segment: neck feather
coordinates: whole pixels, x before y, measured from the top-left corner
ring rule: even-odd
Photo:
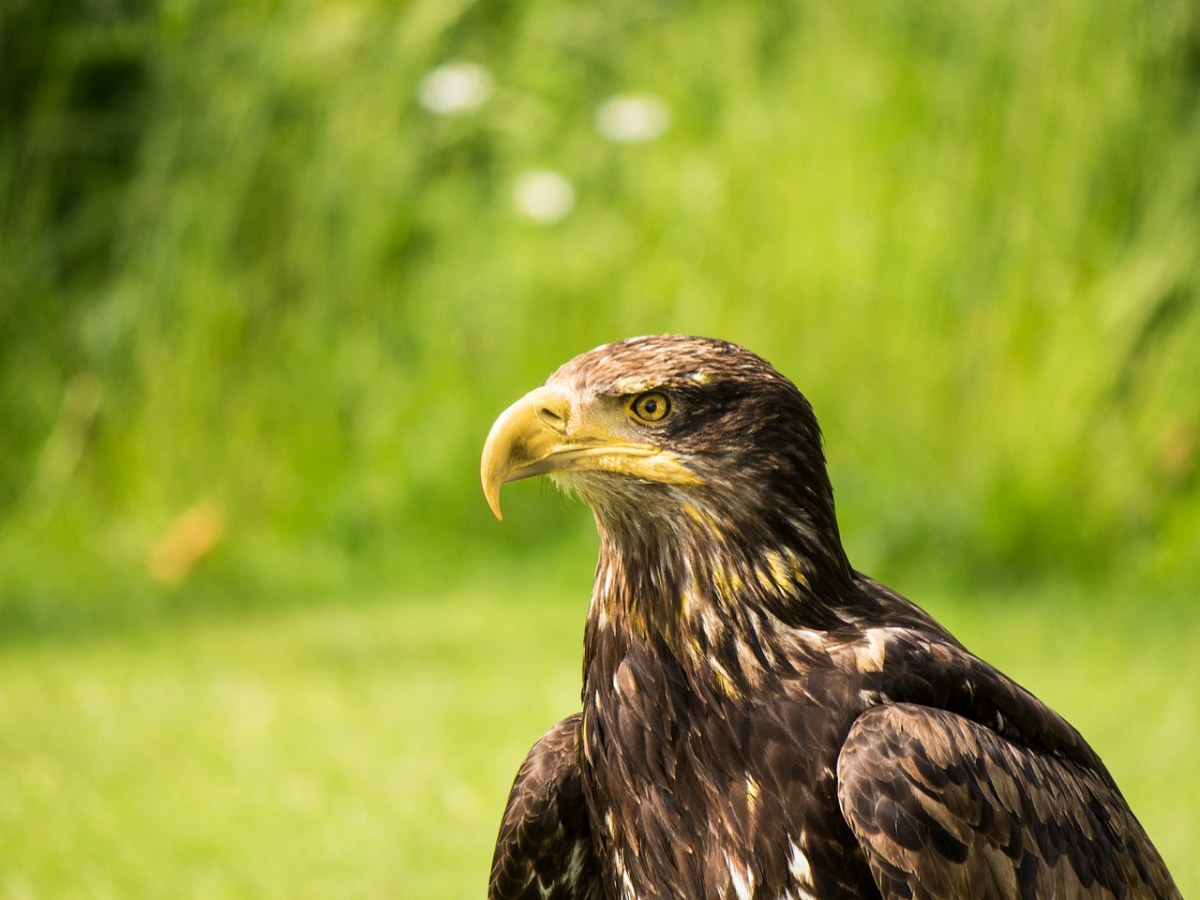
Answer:
[[[853,574],[834,530],[832,543],[820,539],[822,534],[801,519],[753,525],[731,522],[691,502],[681,502],[668,515],[627,517],[596,514],[601,544],[585,641],[585,670],[597,664],[602,670],[616,666],[631,642],[653,644],[673,657],[686,673],[732,697],[780,663],[781,631],[796,629],[828,630],[847,624],[839,603],[854,591]]]

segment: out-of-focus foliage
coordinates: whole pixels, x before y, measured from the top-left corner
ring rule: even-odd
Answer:
[[[1192,580],[1200,520],[1200,16],[1194,3],[674,3],[258,2],[12,1],[0,13],[0,609],[10,622],[120,591],[129,604],[156,580],[340,581],[355,567],[466,564],[482,542],[511,548],[584,535],[585,519],[518,486],[505,530],[492,530],[476,487],[476,454],[493,415],[561,362],[592,345],[634,333],[675,330],[734,338],[770,358],[811,396],[825,425],[845,532],[859,566],[897,570],[916,558],[969,578],[1054,571]],[[597,110],[628,93],[652,101],[650,130],[626,140]]]
[[[675,330],[732,338],[767,356],[812,398],[826,430],[844,534],[856,564],[909,590],[970,644],[1061,709],[1096,744],[1189,895],[1196,893],[1196,661],[1200,472],[1200,8],[1193,0],[1021,3],[876,0],[734,3],[409,0],[6,0],[0,4],[0,771],[0,896],[479,896],[506,788],[528,743],[577,702],[578,637],[594,535],[586,513],[526,483],[505,489],[505,527],[494,525],[477,487],[477,455],[494,414],[576,352],[630,334]],[[263,595],[347,601],[265,607]]]

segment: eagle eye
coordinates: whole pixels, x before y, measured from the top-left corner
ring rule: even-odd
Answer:
[[[671,414],[672,408],[671,400],[666,394],[656,391],[652,391],[637,395],[630,401],[628,409],[633,418],[638,422],[650,424],[662,422]]]

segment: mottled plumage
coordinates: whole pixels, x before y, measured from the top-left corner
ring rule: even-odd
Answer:
[[[586,624],[582,711],[553,727],[532,749],[516,778],[497,841],[489,891],[491,898],[583,898],[1064,897],[1178,897],[1169,873],[1098,757],[1069,723],[993,667],[970,654],[924,610],[852,569],[841,546],[817,423],[810,406],[794,386],[760,358],[730,343],[663,335],[609,344],[574,359],[502,415],[490,433],[482,464],[485,491],[496,512],[501,483],[543,473],[580,494],[595,512],[601,552]]]

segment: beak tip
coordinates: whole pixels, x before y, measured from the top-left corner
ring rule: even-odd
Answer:
[[[486,459],[482,469],[482,485],[485,498],[490,509],[497,520],[503,519],[500,502],[500,489],[503,482],[487,464]]]
[[[503,521],[500,500],[501,487],[506,483],[539,474],[547,470],[536,465],[556,449],[561,434],[540,418],[538,410],[563,406],[566,402],[558,392],[542,387],[530,392],[509,406],[494,422],[486,438],[480,461],[480,474],[484,495],[492,512],[498,521]]]

